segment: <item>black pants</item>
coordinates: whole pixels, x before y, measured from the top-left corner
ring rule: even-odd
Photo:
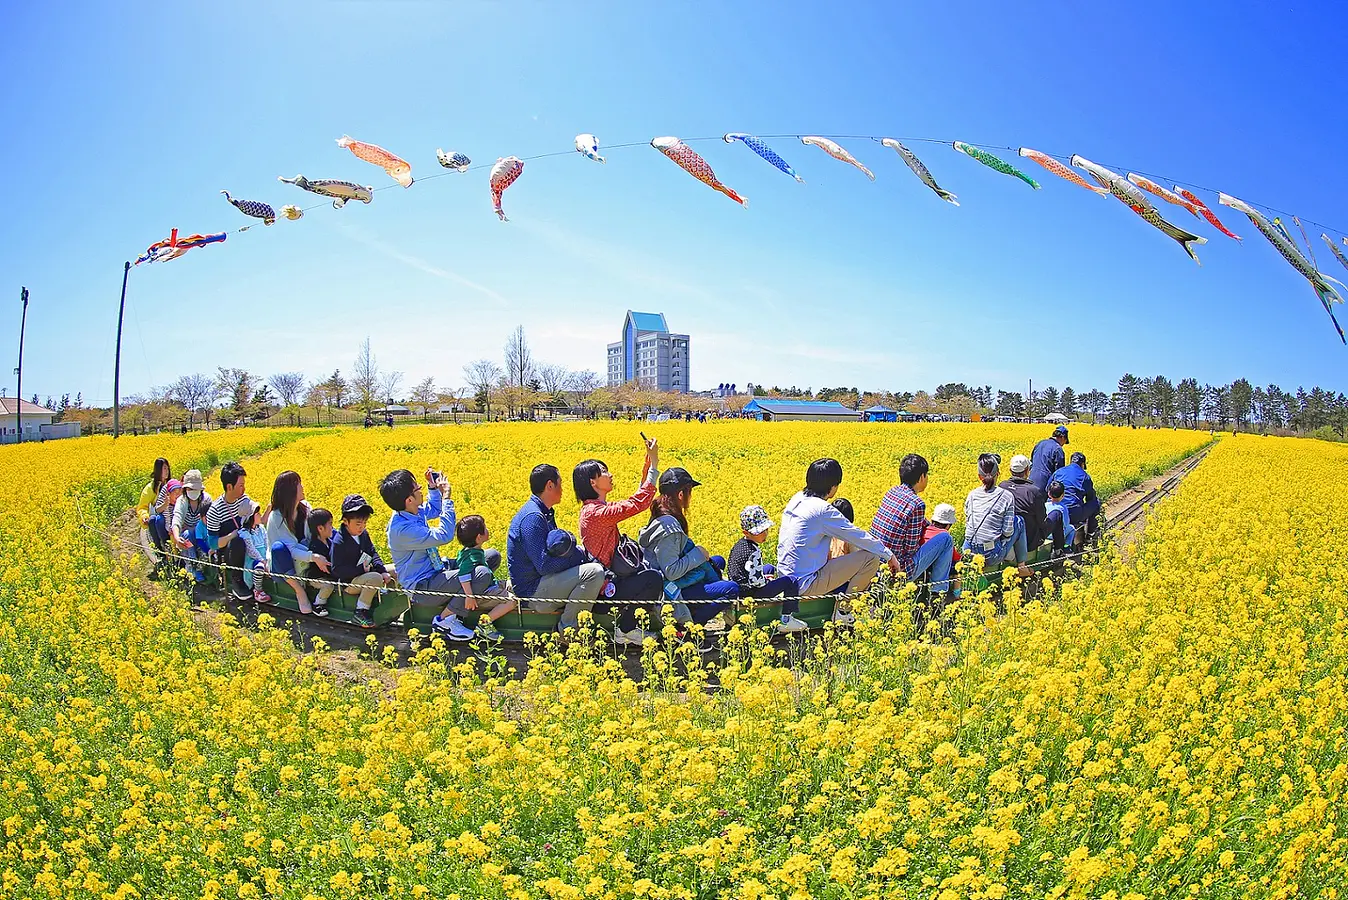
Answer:
[[[220,554],[227,566],[232,567],[226,570],[227,575],[226,582],[231,592],[237,597],[243,599],[249,599],[253,596],[252,591],[247,586],[241,571],[245,564],[245,550],[244,539],[240,536],[235,536],[225,547],[220,550]]]
[[[631,631],[637,628],[636,610],[646,609],[648,626],[655,622],[657,607],[656,602],[663,596],[664,580],[660,572],[653,570],[644,570],[627,577],[616,579],[614,583],[615,591],[614,600],[651,601],[649,605],[639,605],[631,603],[615,604],[597,604],[595,610],[601,612],[615,607],[616,624],[618,629],[625,632]]]

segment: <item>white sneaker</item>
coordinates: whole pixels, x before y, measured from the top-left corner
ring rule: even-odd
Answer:
[[[835,625],[842,626],[851,626],[855,624],[855,616],[851,613],[845,611],[840,608],[835,607],[835,609],[832,620]]]
[[[646,638],[658,639],[658,636],[644,631],[639,628],[624,632],[615,628],[614,635],[614,642],[617,647],[642,647]]]
[[[793,615],[789,615],[779,620],[776,626],[776,630],[778,634],[784,634],[808,631],[809,627],[806,623],[798,619]]]
[[[451,640],[462,641],[471,640],[474,636],[474,632],[463,624],[456,616],[452,614],[448,616],[437,616],[433,618],[432,623],[433,629]]]
[[[722,633],[727,631],[735,625],[734,611],[727,610],[719,613],[707,622],[703,627],[705,632]]]

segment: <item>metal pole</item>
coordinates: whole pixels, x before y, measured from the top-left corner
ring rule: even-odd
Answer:
[[[21,287],[22,316],[20,341],[18,359],[18,365],[15,371],[17,377],[16,392],[16,439],[18,443],[22,443],[22,413],[21,409],[22,399],[22,363],[24,334],[26,327],[26,312],[29,300],[29,293],[27,287]]]
[[[120,435],[120,349],[124,312],[127,281],[131,264],[128,260],[124,265],[124,275],[120,301],[116,340],[114,379],[114,404],[113,435],[114,439]]]

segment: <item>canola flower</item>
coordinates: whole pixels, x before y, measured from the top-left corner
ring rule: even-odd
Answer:
[[[240,436],[208,436],[0,448],[0,599],[0,830],[0,897],[411,898],[967,898],[1338,897],[1347,881],[1348,567],[1341,551],[1348,537],[1342,479],[1348,448],[1308,440],[1225,438],[1153,517],[1128,560],[1109,558],[1083,579],[1029,603],[1010,592],[1002,618],[985,596],[964,602],[952,641],[932,644],[913,635],[902,591],[861,615],[855,635],[827,633],[797,652],[791,668],[759,632],[732,629],[725,662],[714,671],[648,644],[644,686],[580,642],[564,653],[548,645],[522,680],[485,679],[444,664],[437,645],[421,643],[415,663],[372,685],[329,679],[274,628],[251,633],[222,620],[219,636],[206,636],[174,593],[148,598],[87,531],[60,487],[82,472],[86,491],[126,508],[154,456],[200,459],[244,446]],[[247,464],[251,473],[308,447],[309,472],[374,436],[344,434],[301,439]],[[486,466],[518,452],[483,428],[456,462]],[[752,451],[708,429],[701,450],[744,454],[725,473],[753,478]],[[1165,453],[1134,433],[1130,457]],[[823,425],[814,440],[840,446],[836,426]]]

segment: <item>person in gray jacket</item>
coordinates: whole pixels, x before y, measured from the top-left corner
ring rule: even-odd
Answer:
[[[683,468],[674,466],[661,475],[658,485],[660,493],[651,506],[650,521],[639,533],[638,542],[647,561],[661,572],[665,580],[665,599],[672,603],[676,620],[680,623],[712,624],[716,627],[728,625],[721,613],[728,609],[739,596],[739,585],[722,577],[726,561],[723,557],[710,555],[705,547],[694,544],[688,535],[687,515],[693,491],[700,484]]]
[[[1017,514],[1015,497],[1011,492],[997,485],[1000,468],[1000,454],[985,453],[979,456],[978,469],[981,486],[970,490],[965,502],[965,532],[963,546],[963,557],[969,558],[976,554],[983,555],[986,569],[999,572],[1003,561],[1014,561],[1022,577],[1028,577],[1033,573],[1027,564],[1026,526],[1024,518]]]

